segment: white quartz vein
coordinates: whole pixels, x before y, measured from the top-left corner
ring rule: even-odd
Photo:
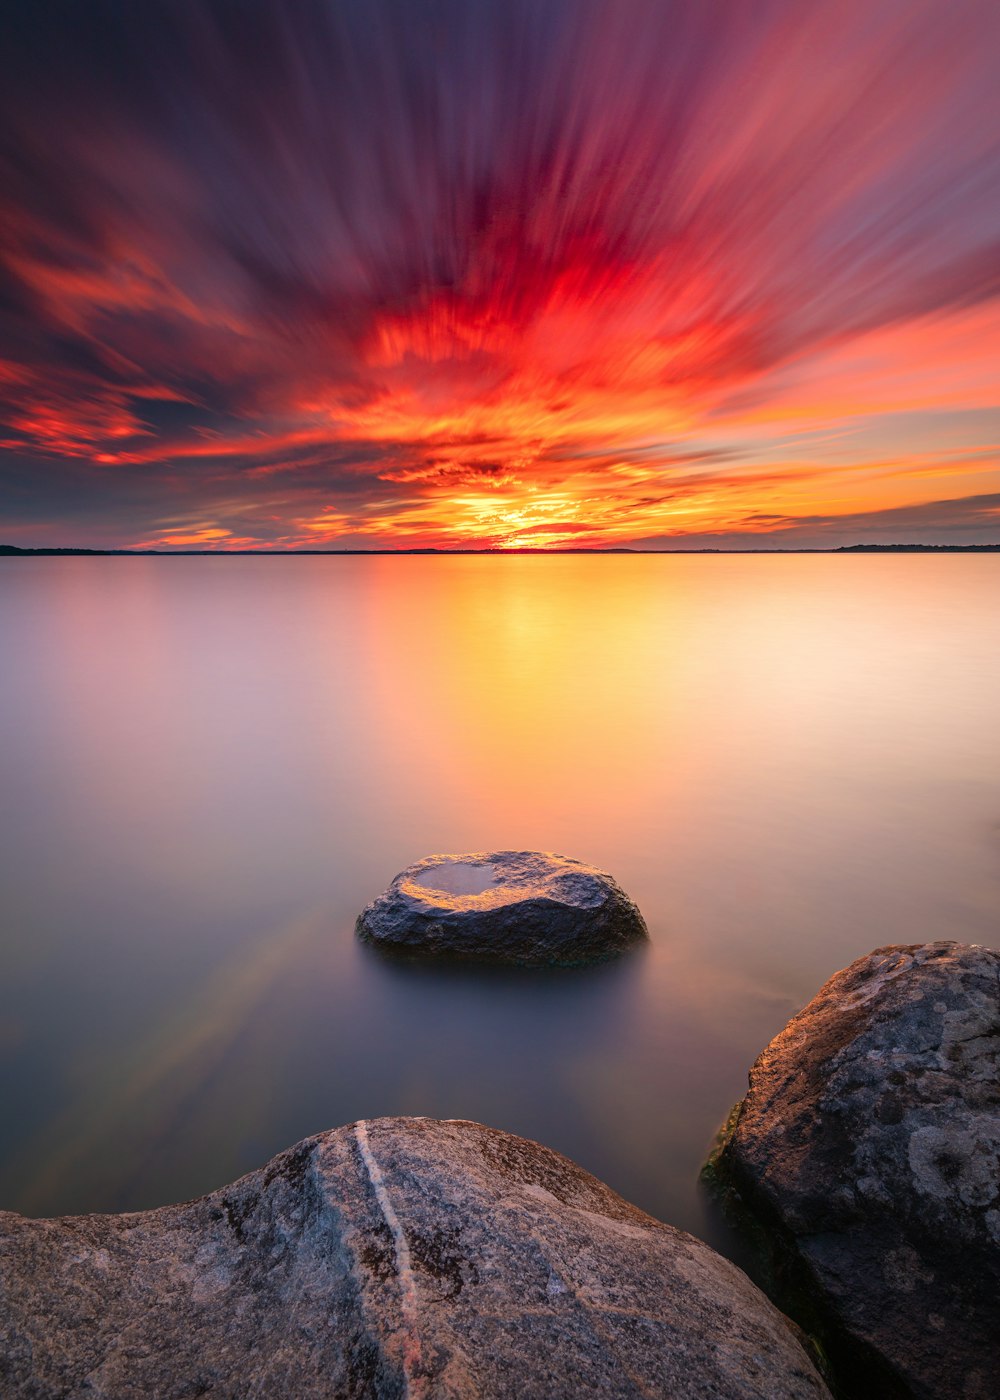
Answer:
[[[366,1120],[360,1120],[355,1125],[355,1138],[376,1198],[393,1240],[396,1270],[399,1286],[402,1329],[404,1334],[403,1349],[403,1365],[405,1393],[409,1400],[419,1400],[425,1389],[424,1378],[415,1373],[419,1364],[421,1352],[419,1334],[417,1329],[418,1303],[409,1247],[404,1230],[390,1200],[381,1169],[371,1149]]]

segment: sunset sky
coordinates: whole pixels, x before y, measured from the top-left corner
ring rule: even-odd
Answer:
[[[86,546],[364,548],[503,546],[786,547],[905,541],[1000,542],[1000,4],[989,0],[359,0],[41,1],[0,6],[0,544]]]

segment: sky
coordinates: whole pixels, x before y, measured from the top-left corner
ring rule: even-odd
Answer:
[[[141,0],[6,0],[0,17],[0,543],[40,546],[195,548],[823,547],[860,542],[1000,543],[1000,7],[992,0]]]

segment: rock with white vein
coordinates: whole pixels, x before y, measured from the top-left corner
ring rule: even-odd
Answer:
[[[794,1328],[740,1271],[700,1242],[642,1213],[562,1156],[531,1142],[471,1123],[399,1118],[355,1124],[308,1139],[231,1186],[190,1203],[136,1214],[36,1220],[0,1213],[0,1392],[8,1400],[85,1396],[92,1400],[178,1400],[193,1396],[302,1400],[406,1397],[410,1400],[571,1400],[645,1397],[798,1400],[828,1396]]]

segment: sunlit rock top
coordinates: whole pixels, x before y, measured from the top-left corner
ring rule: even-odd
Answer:
[[[360,914],[356,928],[363,939],[387,950],[424,957],[528,965],[573,965],[603,960],[648,937],[639,909],[610,875],[579,861],[550,853],[506,851],[425,857],[398,874],[389,887]]]

